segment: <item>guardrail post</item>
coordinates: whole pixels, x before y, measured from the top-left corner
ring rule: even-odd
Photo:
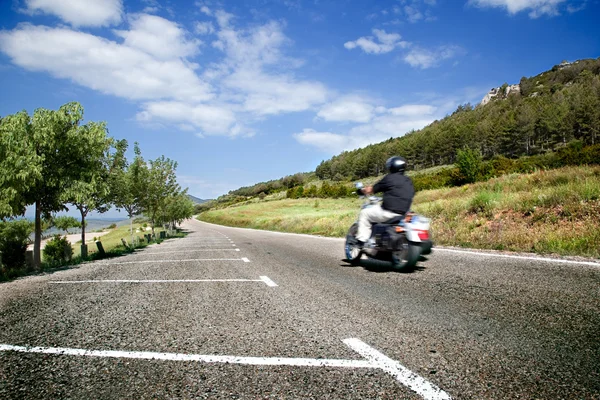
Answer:
[[[96,245],[101,256],[103,256],[105,255],[105,251],[101,242],[102,241],[95,241]]]

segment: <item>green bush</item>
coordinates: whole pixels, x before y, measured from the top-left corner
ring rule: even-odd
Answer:
[[[507,158],[501,155],[496,155],[488,162],[491,166],[497,176],[513,173],[515,169],[515,161]]]
[[[468,148],[463,149],[458,151],[456,155],[456,165],[460,171],[461,177],[464,183],[473,183],[477,181],[481,171],[482,163],[482,157],[481,153],[477,150],[472,149]]]
[[[460,181],[460,173],[458,168],[447,168],[432,174],[420,174],[411,178],[416,191],[428,190],[454,186],[456,181]]]
[[[72,248],[70,243],[65,236],[56,235],[46,243],[43,251],[44,259],[47,263],[57,265],[55,264],[60,264],[59,265],[71,260],[73,252]]]
[[[25,261],[25,254],[29,241],[29,237],[33,230],[33,223],[26,220],[5,221],[0,221],[0,249],[3,267],[19,269],[24,267]]]
[[[118,227],[117,226],[116,223],[114,223],[110,225],[106,228],[110,229],[114,229]]]
[[[485,190],[477,193],[472,199],[469,204],[469,211],[473,213],[491,215],[493,209],[499,198],[499,194]]]

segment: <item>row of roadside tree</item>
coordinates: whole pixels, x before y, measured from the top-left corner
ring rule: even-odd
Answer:
[[[147,161],[143,158],[138,143],[134,145],[134,158],[130,163],[125,156],[128,146],[127,140],[118,140],[109,136],[106,122],[83,122],[84,110],[80,103],[72,102],[64,105],[57,110],[36,109],[31,116],[25,111],[0,118],[0,219],[5,225],[24,214],[27,207],[33,206],[35,211],[33,265],[37,269],[42,264],[40,251],[44,221],[50,221],[58,213],[72,207],[79,211],[83,245],[85,241],[86,218],[90,212],[104,213],[112,207],[125,211],[130,219],[139,214],[147,215],[153,229],[156,224],[174,224],[192,216],[194,209],[193,203],[177,182],[176,175],[177,162],[163,156]]]

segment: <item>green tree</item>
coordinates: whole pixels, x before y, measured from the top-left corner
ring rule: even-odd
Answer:
[[[53,218],[50,222],[51,226],[53,226],[62,231],[69,233],[68,229],[75,228],[80,228],[82,223],[75,218],[71,216],[58,216]]]
[[[476,181],[481,169],[482,163],[482,159],[481,155],[479,151],[468,148],[463,149],[458,151],[456,157],[456,166],[458,167],[461,176],[465,183],[472,183]]]
[[[159,217],[164,211],[167,204],[167,199],[180,191],[180,187],[177,182],[175,173],[178,163],[162,156],[154,160],[150,160],[144,171],[140,171],[143,176],[145,190],[140,200],[140,204],[144,213],[150,220],[152,227],[152,233],[154,234],[155,225]]]
[[[145,182],[147,178],[147,165],[141,154],[138,142],[134,143],[134,152],[135,154],[133,162],[129,164],[124,156],[124,152],[117,152],[115,159],[115,170],[109,176],[111,200],[117,209],[121,210],[125,210],[130,220],[130,230],[131,240],[133,244],[133,217],[143,212],[142,199],[145,195]]]
[[[81,167],[86,165],[85,154],[78,148],[89,127],[80,125],[83,118],[83,109],[80,104],[73,102],[64,105],[57,110],[36,109],[31,118],[25,111],[5,117],[0,122],[0,153],[4,156],[0,161],[0,191],[7,196],[1,203],[3,217],[22,214],[26,206],[34,204],[35,210],[34,267],[39,267],[41,263],[41,248],[42,217],[49,219],[53,213],[66,209],[63,196]]]
[[[33,232],[33,225],[29,220],[21,219],[22,220],[0,221],[0,251],[1,259],[0,266],[4,265],[11,268],[21,268],[25,263],[25,254],[29,241],[30,234]]]
[[[192,217],[195,209],[194,202],[189,197],[187,193],[187,188],[181,192],[174,194],[166,199],[166,204],[160,217],[160,223],[170,223],[171,229],[175,229],[175,224],[181,224],[183,221]]]
[[[82,154],[79,158],[83,161],[74,172],[75,174],[63,194],[63,201],[75,206],[81,215],[81,241],[82,245],[86,244],[85,236],[86,218],[90,211],[105,212],[110,208],[110,196],[109,177],[116,169],[117,163],[123,158],[122,154],[126,147],[126,141],[117,141],[107,136],[107,130],[105,122],[90,122],[81,128],[81,134],[78,138],[79,142],[77,147]],[[116,149],[116,153],[111,154],[112,149]]]

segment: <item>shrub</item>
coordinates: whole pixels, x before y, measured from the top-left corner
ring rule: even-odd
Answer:
[[[70,243],[65,236],[56,235],[46,243],[43,252],[45,261],[51,264],[59,264],[59,265],[71,260],[73,252],[72,248]]]
[[[29,237],[33,230],[33,223],[26,220],[17,220],[5,222],[0,221],[0,251],[2,254],[2,264],[7,267],[12,268],[22,268],[25,263],[25,254],[29,241]]]
[[[498,199],[498,195],[499,194],[484,190],[477,193],[474,198],[470,201],[469,206],[469,211],[473,213],[479,213],[484,214],[490,216],[494,207],[494,206]]]
[[[465,183],[472,183],[476,182],[480,173],[481,168],[482,164],[482,157],[479,151],[468,148],[464,148],[463,150],[458,150],[456,157],[456,165],[460,172],[462,179]]]
[[[420,174],[411,178],[416,191],[436,189],[452,186],[458,181],[460,180],[460,173],[458,168],[447,168],[432,174]]]
[[[515,169],[515,161],[507,158],[501,155],[497,155],[492,158],[489,162],[494,171],[497,176],[513,173]]]

